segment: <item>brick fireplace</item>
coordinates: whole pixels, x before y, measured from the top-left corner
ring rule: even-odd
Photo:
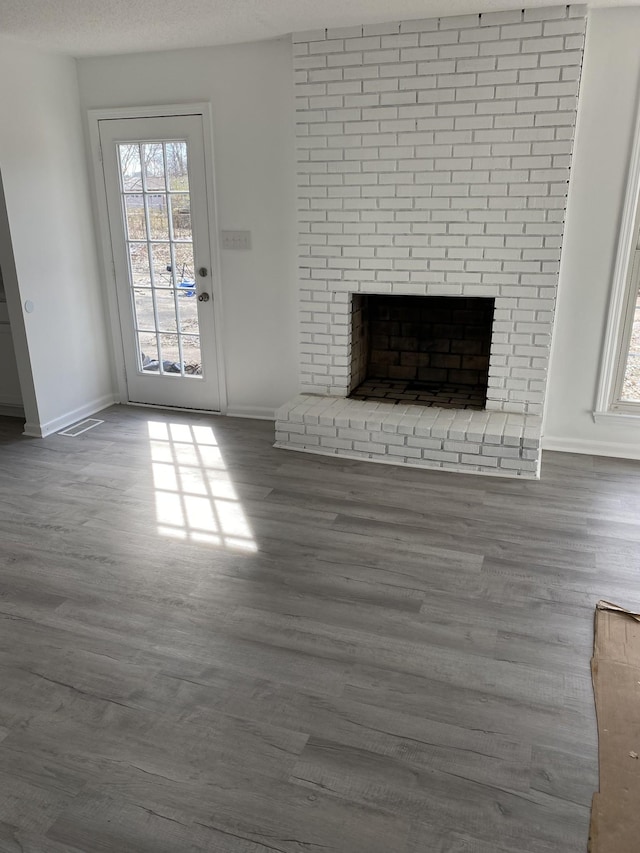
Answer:
[[[294,37],[298,171],[301,393],[277,412],[276,446],[409,465],[525,477],[538,476],[541,429],[585,27],[584,6],[559,6],[302,33]],[[481,352],[456,352],[468,346],[456,331],[446,344],[426,317],[430,299],[445,299],[437,308],[461,315],[473,304],[491,314],[491,340],[467,344]],[[381,328],[399,298],[409,299],[407,312],[397,319],[399,335]],[[470,380],[479,379],[470,405],[459,405],[463,378]],[[407,398],[440,394],[443,389],[451,393],[434,401]],[[384,385],[398,392],[401,399],[384,398]],[[376,378],[379,385],[358,388]]]

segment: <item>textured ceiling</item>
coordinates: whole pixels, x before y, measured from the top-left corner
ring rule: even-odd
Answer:
[[[0,34],[46,49],[75,56],[84,56],[216,45],[272,38],[296,31],[328,26],[335,27],[392,20],[463,14],[514,8],[556,5],[558,0],[529,0],[525,3],[507,0],[361,0],[0,0]],[[596,0],[591,6],[640,5],[640,0]]]

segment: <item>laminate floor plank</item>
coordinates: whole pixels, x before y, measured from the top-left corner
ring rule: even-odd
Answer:
[[[540,482],[458,475],[292,453],[274,448],[272,423],[115,406],[100,415],[106,422],[79,437],[25,438],[18,421],[0,418],[0,853],[397,853],[582,853],[586,848],[590,800],[597,783],[597,737],[590,673],[594,605],[601,597],[640,607],[640,463],[545,452]]]

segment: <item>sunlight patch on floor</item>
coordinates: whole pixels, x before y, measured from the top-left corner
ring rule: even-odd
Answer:
[[[178,424],[150,421],[148,425],[156,505],[158,533],[165,536],[237,550],[257,551],[257,547],[240,501],[233,485],[211,427],[200,425]]]

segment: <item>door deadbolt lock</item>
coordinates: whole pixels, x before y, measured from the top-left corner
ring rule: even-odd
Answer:
[[[207,302],[211,299],[208,293],[204,292],[205,293],[201,293],[198,297],[199,302]]]
[[[208,270],[206,267],[203,267],[199,268],[198,272],[201,277],[206,277],[208,274]]]

